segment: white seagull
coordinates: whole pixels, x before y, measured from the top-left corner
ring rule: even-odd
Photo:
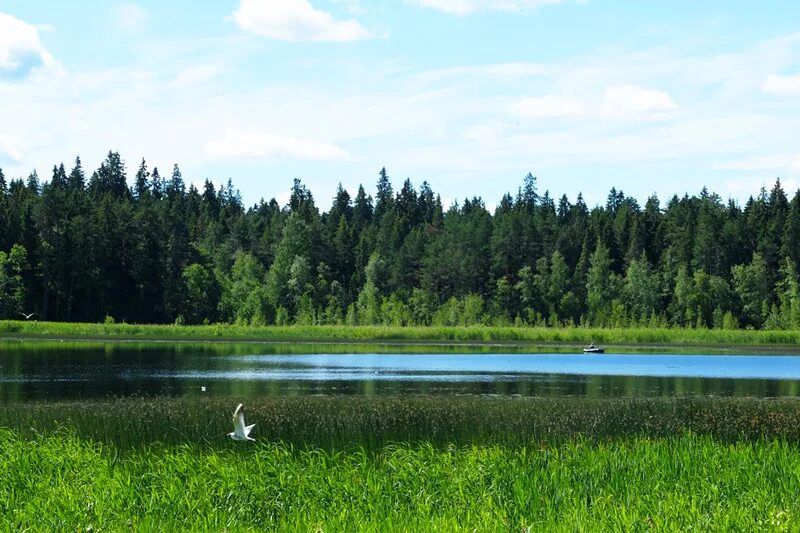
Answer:
[[[27,320],[29,320],[32,316],[36,314],[37,313],[33,312],[29,314],[23,313],[25,312],[20,312],[21,315]]]
[[[233,440],[242,441],[255,441],[249,435],[255,425],[255,424],[245,426],[243,411],[243,404],[239,404],[233,414],[234,431],[228,434]]]

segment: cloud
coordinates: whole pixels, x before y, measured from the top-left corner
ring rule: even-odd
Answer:
[[[148,13],[138,4],[131,2],[124,2],[116,5],[115,14],[116,22],[119,27],[130,30],[141,26],[148,20]]]
[[[762,88],[766,93],[783,96],[800,95],[800,74],[791,76],[771,75],[763,83]]]
[[[286,157],[296,159],[321,160],[342,160],[353,159],[350,154],[334,144],[310,139],[271,135],[260,132],[250,131],[230,131],[223,137],[206,144],[206,153],[214,158],[221,159],[257,157]]]
[[[679,107],[667,92],[630,85],[610,86],[606,92],[601,114],[609,118],[664,118]]]
[[[233,15],[233,19],[240,28],[251,33],[283,41],[314,41],[347,42],[376,37],[373,33],[354,20],[335,20],[331,13],[315,9],[308,0],[241,0],[238,8]]]
[[[16,139],[9,136],[0,134],[0,160],[5,159],[9,160],[12,162],[18,162],[22,160],[22,156],[18,141]]]
[[[366,9],[361,5],[360,0],[330,0],[334,3],[343,5],[348,12],[355,15],[358,15],[366,13]]]
[[[36,27],[5,13],[0,13],[0,76],[17,77],[25,77],[36,68],[52,66],[56,63],[50,53],[43,47]]]
[[[800,172],[800,156],[798,156],[792,163],[790,168],[794,171],[796,171]]]
[[[792,156],[784,155],[777,155],[754,156],[711,165],[713,169],[722,170],[739,170],[750,171],[800,169],[800,158],[794,161]]]
[[[428,70],[413,74],[411,79],[422,84],[433,84],[450,82],[458,78],[485,78],[500,81],[516,81],[521,78],[542,77],[551,74],[555,71],[553,67],[541,64],[520,62],[509,62],[483,65],[466,65],[447,67]]]
[[[544,5],[560,4],[565,0],[406,0],[407,3],[420,7],[432,9],[459,16],[463,16],[480,11],[492,11],[521,12],[527,10],[533,10]]]
[[[200,65],[188,68],[179,72],[172,82],[175,86],[182,87],[198,84],[211,80],[219,75],[219,69],[212,65]]]
[[[549,118],[581,115],[584,111],[584,106],[582,102],[576,100],[553,95],[547,95],[540,97],[526,97],[516,102],[512,107],[512,113],[518,116],[540,118]]]

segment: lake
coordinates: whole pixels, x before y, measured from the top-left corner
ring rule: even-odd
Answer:
[[[622,397],[703,395],[772,397],[800,396],[800,355],[613,354],[591,355],[568,353],[491,353],[499,348],[472,348],[482,353],[463,353],[470,348],[441,346],[229,344],[0,342],[0,402],[140,395],[207,395],[272,396],[313,394],[336,395],[449,394],[546,396]]]

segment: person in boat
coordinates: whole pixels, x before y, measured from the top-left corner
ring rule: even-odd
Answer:
[[[592,341],[588,347],[588,349],[592,350],[597,348],[596,347],[595,345]]]

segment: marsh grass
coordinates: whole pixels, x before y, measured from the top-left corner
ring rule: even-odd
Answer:
[[[96,444],[68,432],[30,440],[11,430],[0,430],[0,528],[5,530],[178,531],[196,530],[385,531],[689,531],[795,531],[800,511],[800,454],[794,445],[776,441],[721,444],[711,438],[688,434],[657,440],[643,438],[597,443],[581,439],[555,447],[464,446],[441,450],[429,444],[385,446],[378,455],[361,452],[331,452],[315,449],[296,450],[286,443],[259,442],[239,449],[211,450],[190,444],[173,447],[152,445],[120,455],[112,446]]]
[[[440,449],[468,445],[519,447],[544,444],[558,444],[580,438],[596,442],[628,438],[665,438],[688,432],[730,442],[777,439],[800,444],[800,399],[762,399],[722,397],[589,399],[577,397],[543,398],[458,396],[392,396],[388,397],[298,396],[290,397],[241,399],[237,397],[151,398],[129,398],[67,402],[12,403],[0,406],[0,426],[15,430],[23,437],[47,436],[65,430],[84,438],[126,449],[152,444],[181,445],[188,443],[220,450],[234,445],[224,435],[231,430],[230,414],[238,401],[244,401],[248,420],[257,423],[254,435],[261,441],[280,442],[298,449],[310,447],[332,451],[350,451],[354,449],[371,452],[396,443],[425,443]]]
[[[184,531],[188,530],[395,531],[571,531],[701,530],[792,531],[800,517],[800,401],[725,398],[587,399],[484,398],[486,397],[417,397],[363,398],[300,397],[245,399],[247,419],[256,423],[256,443],[235,443],[223,435],[230,430],[230,411],[239,398],[130,398],[98,401],[6,404],[0,410],[0,530]]]
[[[219,340],[278,342],[334,342],[357,343],[362,342],[473,343],[565,344],[579,346],[592,341],[597,343],[630,346],[647,345],[687,345],[732,347],[741,346],[767,346],[793,348],[800,345],[800,330],[722,330],[667,328],[599,328],[567,327],[563,328],[474,326],[468,327],[399,327],[377,326],[268,326],[264,327],[221,324],[201,326],[112,324],[7,321],[0,321],[0,337],[90,339],[177,340]]]

